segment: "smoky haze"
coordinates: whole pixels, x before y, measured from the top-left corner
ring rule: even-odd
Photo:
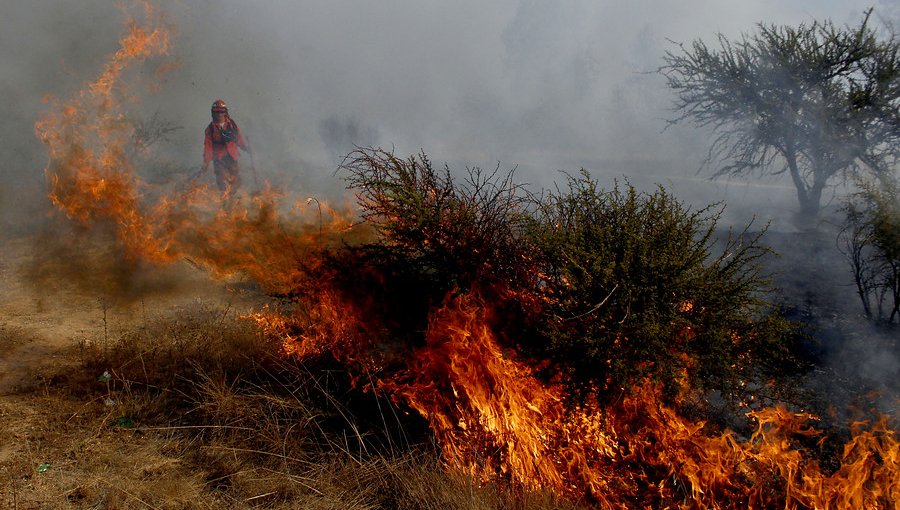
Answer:
[[[143,93],[140,111],[184,128],[156,148],[187,171],[200,164],[203,133],[213,99],[224,98],[252,144],[260,174],[280,178],[311,193],[335,194],[344,187],[334,173],[341,157],[358,145],[391,147],[400,156],[423,150],[436,162],[447,162],[455,171],[469,166],[517,168],[518,179],[540,189],[561,179],[560,171],[574,172],[583,167],[605,184],[626,176],[635,186],[669,185],[680,199],[697,206],[724,200],[728,221],[741,225],[755,214],[760,224],[772,220],[775,230],[792,231],[788,217],[798,206],[790,183],[773,180],[711,182],[696,173],[706,153],[704,134],[687,126],[664,129],[673,99],[654,72],[672,41],[688,43],[699,38],[712,43],[717,32],[731,38],[753,30],[756,22],[795,24],[831,18],[838,25],[857,23],[873,0],[723,1],[500,0],[489,2],[468,0],[302,1],[158,1],[178,30],[172,55],[181,65],[166,75],[159,91]],[[34,122],[45,105],[42,96],[68,97],[97,75],[123,30],[121,12],[114,0],[36,0],[5,3],[0,20],[3,53],[0,80],[2,95],[0,228],[15,232],[48,210],[43,172],[47,152],[34,135]],[[879,352],[861,352],[855,367],[877,364],[878,378],[897,375],[896,358],[885,359]],[[889,22],[900,17],[897,1],[875,2],[876,15]],[[852,295],[849,287],[832,292]]]
[[[685,201],[701,203],[726,199],[746,217],[758,197],[773,216],[792,207],[792,190],[784,183],[709,182],[695,174],[704,154],[702,134],[688,128],[663,130],[672,100],[658,75],[653,74],[671,40],[682,42],[751,30],[755,22],[798,23],[829,17],[839,23],[855,22],[871,2],[773,1],[614,2],[529,0],[492,2],[395,0],[374,2],[272,0],[262,3],[229,0],[214,2],[160,1],[177,27],[174,53],[181,67],[166,76],[159,93],[143,95],[142,109],[184,128],[161,149],[186,167],[199,164],[201,139],[212,99],[223,98],[252,141],[262,170],[287,172],[315,191],[341,189],[332,176],[339,159],[356,145],[392,146],[401,155],[424,150],[434,159],[453,166],[518,167],[519,178],[540,188],[560,179],[559,170],[574,172],[583,166],[603,181],[626,175],[641,188],[656,182],[671,185]],[[43,151],[31,128],[47,94],[66,97],[96,75],[123,29],[117,2],[94,0],[77,2],[43,0],[5,5],[0,34],[5,52],[2,70],[4,171],[7,183],[42,181]],[[6,213],[19,194],[3,194]]]

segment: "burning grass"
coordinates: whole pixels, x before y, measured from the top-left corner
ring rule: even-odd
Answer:
[[[19,393],[22,402],[3,400],[6,412],[0,413],[5,438],[17,444],[18,454],[0,461],[0,503],[17,508],[224,508],[349,508],[353,509],[490,508],[529,509],[576,508],[548,494],[481,487],[473,477],[446,469],[429,444],[398,443],[394,430],[384,433],[385,422],[398,426],[389,401],[381,399],[384,416],[372,420],[375,395],[352,389],[344,373],[279,357],[275,338],[261,335],[252,322],[218,310],[207,309],[152,321],[109,342],[99,339],[83,343],[73,355],[79,360],[77,368],[53,375],[39,393]]]

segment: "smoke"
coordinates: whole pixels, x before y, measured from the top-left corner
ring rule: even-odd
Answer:
[[[671,101],[660,77],[652,73],[671,40],[681,42],[750,30],[757,21],[795,23],[829,17],[840,23],[856,19],[869,2],[747,2],[730,6],[709,0],[674,4],[577,1],[562,4],[546,0],[503,0],[487,6],[480,2],[423,2],[396,0],[387,3],[270,1],[263,5],[227,0],[214,5],[160,1],[177,25],[176,50],[181,66],[165,78],[159,92],[143,97],[144,116],[156,113],[184,130],[160,150],[186,167],[199,164],[201,138],[212,99],[223,98],[253,143],[262,173],[293,175],[289,181],[302,186],[341,189],[332,183],[337,152],[376,141],[405,155],[423,149],[436,161],[447,161],[453,166],[518,167],[520,179],[540,188],[560,179],[558,171],[575,171],[582,166],[605,179],[628,175],[636,185],[669,184],[688,201],[702,203],[728,198],[746,217],[757,198],[789,208],[793,197],[784,183],[767,183],[761,190],[745,183],[710,183],[694,176],[703,154],[703,137],[693,129],[664,129]],[[32,186],[42,179],[43,149],[31,134],[44,95],[65,96],[94,75],[121,32],[121,12],[112,1],[92,0],[75,4],[54,0],[7,6],[0,26],[6,54],[2,71],[4,181]],[[6,215],[24,207],[17,192],[4,192],[2,209]],[[361,130],[337,135],[328,122],[355,123]],[[885,15],[896,13],[896,3],[889,2]]]
[[[375,127],[361,125],[360,121],[354,117],[343,118],[333,115],[319,122],[318,129],[320,137],[331,159],[332,164],[336,166],[340,165],[346,155],[358,147],[374,147],[379,145],[379,138],[378,131]]]

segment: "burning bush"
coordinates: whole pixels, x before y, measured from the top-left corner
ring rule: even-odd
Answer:
[[[377,286],[379,308],[398,301],[394,317],[418,333],[424,329],[428,315],[450,291],[474,289],[503,312],[494,315],[495,328],[505,345],[524,347],[529,354],[552,361],[550,372],[591,388],[612,391],[628,388],[649,376],[667,384],[671,394],[685,382],[701,389],[718,388],[735,397],[747,381],[775,374],[786,366],[796,369],[790,352],[799,335],[796,327],[783,319],[760,298],[768,283],[757,262],[769,252],[748,229],[725,240],[720,255],[712,255],[720,209],[713,205],[693,212],[661,187],[653,193],[640,193],[630,185],[602,191],[586,172],[569,179],[567,190],[545,193],[540,199],[527,195],[509,174],[471,169],[462,185],[453,179],[448,168],[437,172],[425,153],[402,159],[380,149],[361,149],[351,154],[342,167],[349,172],[349,187],[355,190],[365,218],[382,234],[380,242],[362,249],[369,254],[367,268],[378,264],[382,283]],[[393,338],[422,337],[394,332]],[[340,273],[360,275],[358,267]],[[357,286],[362,279],[350,277]]]
[[[375,342],[383,351],[399,351],[408,354],[408,348],[421,345],[425,340],[424,332],[434,311],[440,308],[449,294],[473,290],[502,312],[494,315],[498,333],[511,342],[530,332],[527,326],[535,314],[531,312],[539,281],[533,249],[524,236],[529,202],[524,189],[513,181],[513,174],[471,168],[463,180],[454,179],[448,167],[438,171],[424,152],[402,159],[381,149],[363,148],[348,155],[341,167],[347,174],[348,187],[355,191],[363,217],[380,235],[378,241],[329,252],[325,266],[330,284],[380,324]]]

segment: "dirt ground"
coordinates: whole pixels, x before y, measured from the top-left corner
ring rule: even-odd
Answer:
[[[194,474],[183,469],[174,442],[165,436],[105,426],[110,414],[105,404],[74,389],[71,380],[91,380],[92,374],[80,374],[79,353],[86,345],[113,341],[121,332],[140,327],[149,320],[179,316],[202,307],[237,314],[250,309],[259,297],[236,282],[213,281],[201,270],[186,263],[156,269],[153,278],[129,289],[126,297],[101,285],[69,284],[65,263],[44,272],[35,270],[50,265],[41,253],[47,249],[37,237],[21,237],[0,241],[0,508],[115,508],[206,507],[213,503],[197,504],[201,485]]]

